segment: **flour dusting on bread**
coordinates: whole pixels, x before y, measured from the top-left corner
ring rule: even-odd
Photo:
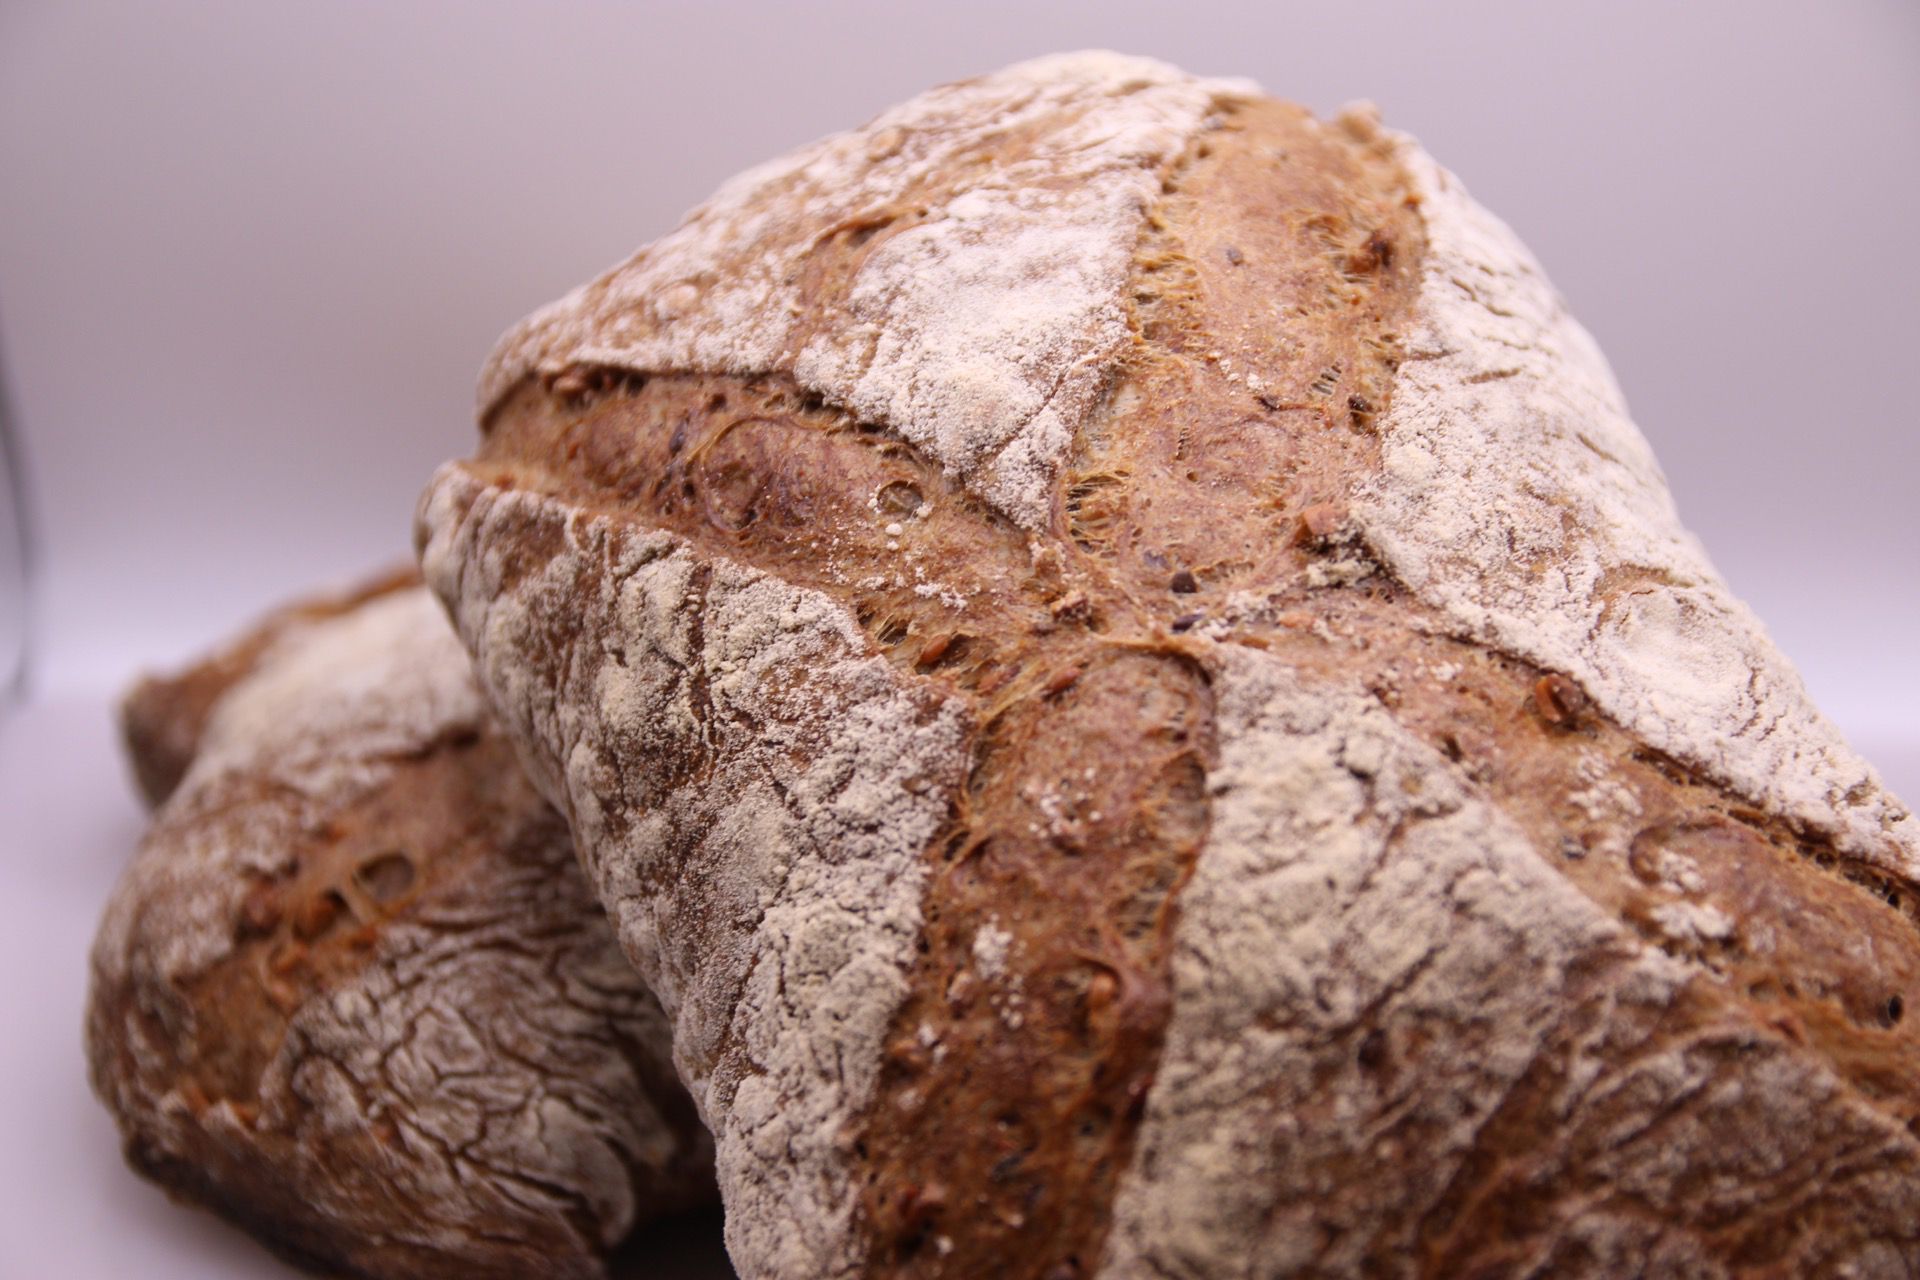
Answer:
[[[921,854],[938,828],[963,761],[964,722],[956,707],[930,691],[912,689],[866,642],[840,603],[723,559],[700,556],[677,537],[582,513],[541,494],[491,491],[452,466],[442,470],[424,510],[424,569],[474,644],[476,669],[505,717],[536,747],[536,768],[569,812],[592,877],[631,956],[675,1021],[675,1059],[715,1135],[731,1252],[747,1275],[835,1277],[858,1269],[845,1139],[871,1100],[890,1018],[905,994],[927,868]],[[556,552],[531,574],[509,578],[480,551],[510,530],[551,540]]]
[[[1204,125],[1216,101],[1253,92],[1245,82],[1197,80],[1157,62],[1094,52],[1045,58],[926,93],[857,129],[736,177],[676,229],[609,274],[537,313],[503,339],[481,380],[482,412],[528,373],[558,374],[571,365],[744,374],[786,371],[832,403],[899,432],[1017,523],[1037,529],[1049,515],[1052,477],[1129,339],[1125,295],[1133,252],[1167,166]],[[811,296],[802,283],[825,242],[839,235],[875,237],[844,289]]]
[[[1228,644],[1218,651],[1219,764],[1208,779],[1214,807],[1209,841],[1182,896],[1173,972],[1172,1020],[1130,1173],[1116,1198],[1105,1278],[1360,1272],[1374,1236],[1345,1210],[1333,1174],[1367,1185],[1368,1214],[1393,1195],[1407,1236],[1475,1144],[1486,1112],[1531,1064],[1559,1017],[1570,967],[1643,966],[1647,999],[1663,999],[1684,975],[1657,953],[1644,957],[1616,922],[1536,855],[1529,841],[1444,758],[1408,733],[1364,690],[1315,687],[1269,655]],[[1395,1102],[1384,1108],[1381,1066],[1400,1055],[1419,1055],[1397,1078]],[[1387,1131],[1426,1134],[1416,1163]],[[1356,1048],[1374,1027],[1394,1028],[1373,1053]],[[1368,1145],[1349,1125],[1378,1124],[1385,1140]]]
[[[1833,1133],[1892,1159],[1910,1159],[1914,1142],[1903,1126],[1816,1061],[1728,1019],[1669,1040],[1688,993],[1713,986],[1711,967],[1647,946],[1537,854],[1529,837],[1452,763],[1410,734],[1364,689],[1320,686],[1259,651],[1222,646],[1216,678],[1223,758],[1208,780],[1214,803],[1210,840],[1180,901],[1171,1025],[1129,1176],[1117,1196],[1104,1277],[1251,1277],[1285,1271],[1365,1274],[1384,1248],[1407,1257],[1431,1227],[1444,1237],[1444,1198],[1507,1107],[1536,1090],[1553,1090],[1558,1175],[1542,1175],[1530,1222],[1513,1237],[1542,1252],[1517,1254],[1543,1266],[1553,1241],[1594,1230],[1625,1257],[1658,1246],[1706,1253],[1679,1225],[1598,1211],[1570,1188],[1631,1167],[1655,1203],[1683,1200],[1690,1171],[1713,1165],[1726,1179],[1713,1193],[1731,1207],[1758,1208],[1783,1168],[1817,1178]],[[1732,924],[1711,907],[1667,906],[1691,929],[1726,939]],[[1626,1095],[1660,1122],[1620,1131],[1608,1110]],[[1722,1140],[1746,1113],[1791,1118],[1733,1144]],[[1610,1007],[1617,1026],[1607,1035],[1568,1034],[1592,1007]],[[1887,1189],[1920,1206],[1920,1190]]]
[[[386,757],[416,751],[440,734],[476,727],[487,713],[468,671],[465,654],[430,592],[412,589],[377,598],[336,619],[293,626],[256,661],[255,670],[217,703],[168,812],[176,822],[179,848],[147,873],[180,884],[195,881],[193,893],[151,894],[144,911],[174,913],[152,936],[166,972],[194,973],[232,950],[235,903],[248,891],[241,869],[268,877],[283,874],[307,813],[343,803],[382,776]],[[282,804],[232,806],[229,792],[255,779],[285,790]],[[102,946],[116,953],[128,945],[114,931],[134,925],[133,913],[110,911],[103,924]],[[201,820],[197,813],[210,807],[229,811],[217,822]]]
[[[1467,634],[1574,678],[1608,715],[1648,743],[1891,871],[1920,875],[1920,836],[1913,818],[1811,702],[1800,677],[1718,576],[1697,540],[1681,525],[1655,458],[1629,417],[1604,359],[1521,243],[1411,140],[1397,136],[1395,149],[1419,199],[1429,244],[1417,317],[1383,423],[1383,469],[1354,506],[1369,542],[1407,587],[1442,610]]]
[[[1920,976],[1908,885],[1902,812],[1839,741],[1685,531],[1600,359],[1520,247],[1411,146],[1358,117],[1335,124],[1155,65],[1080,54],[931,92],[876,122],[739,178],[670,237],[521,327],[488,366],[481,457],[440,472],[423,507],[424,563],[541,782],[569,811],[602,902],[675,1017],[677,1062],[716,1130],[736,1264],[750,1276],[1031,1273],[1139,1277],[1446,1272],[1713,1274],[1735,1256],[1801,1272],[1863,1263],[1920,1205],[1914,1098],[1896,1069],[1920,1024],[1902,1015]]]
[[[461,646],[431,593],[417,589],[394,592],[367,602],[339,618],[292,630],[262,656],[254,673],[218,704],[186,782],[198,782],[233,769],[262,770],[278,782],[317,797],[363,780],[383,756],[413,753],[443,734],[479,727],[488,715]]]

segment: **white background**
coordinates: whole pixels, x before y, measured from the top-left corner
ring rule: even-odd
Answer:
[[[77,1035],[87,933],[140,822],[108,742],[105,698],[139,665],[180,660],[269,602],[405,555],[413,498],[435,462],[468,448],[472,377],[493,338],[518,316],[660,233],[727,175],[935,83],[1050,50],[1101,44],[1258,81],[1323,112],[1364,96],[1421,139],[1529,242],[1609,355],[1690,524],[1806,675],[1815,695],[1906,796],[1920,796],[1920,437],[1912,393],[1920,334],[1920,8],[1897,0],[1551,3],[1254,3],[631,5],[460,3],[65,3],[0,1],[0,328],[39,521],[33,702],[0,726],[0,968],[12,981],[1,1069],[0,1274],[111,1275],[273,1275],[251,1245],[165,1204],[118,1169],[109,1125],[83,1092]]]

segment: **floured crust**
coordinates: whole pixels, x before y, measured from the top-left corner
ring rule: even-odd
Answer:
[[[568,809],[593,881],[633,959],[673,1013],[675,1059],[715,1138],[721,1178],[729,1193],[729,1247],[750,1273],[824,1276],[853,1270],[852,1189],[842,1144],[872,1101],[881,1046],[921,924],[922,850],[938,828],[962,763],[963,721],[945,698],[907,688],[832,601],[741,565],[697,556],[682,540],[580,515],[534,495],[495,493],[451,475],[427,515],[440,535],[425,548],[424,565],[476,640],[475,663],[510,725],[547,748],[543,781]],[[569,661],[557,687],[518,671],[530,652],[564,652],[581,626],[616,639],[617,650]],[[537,566],[474,555],[475,546],[531,541],[551,551]]]
[[[648,276],[653,250],[511,337],[483,389],[488,437],[477,460],[443,469],[421,507],[426,570],[588,858],[645,867],[599,886],[626,946],[676,1016],[683,1073],[772,1029],[827,1072],[839,1141],[805,1148],[803,1185],[856,1191],[850,1215],[791,1192],[781,1116],[807,1077],[770,1071],[751,1111],[710,1088],[736,1263],[745,1275],[1138,1276],[1730,1273],[1888,1274],[1919,1260],[1917,1028],[1904,1009],[1920,977],[1910,821],[1839,741],[1685,536],[1598,360],[1519,251],[1410,147],[1357,114],[1327,126],[1286,105],[1213,89],[1180,143],[1155,152],[1151,200],[1107,209],[1103,236],[1131,244],[1126,280],[1049,271],[1057,306],[1015,310],[1035,352],[1078,340],[1068,317],[1122,307],[1127,340],[1082,348],[1095,395],[1070,423],[1037,506],[937,443],[971,420],[934,399],[860,401],[825,363],[701,356],[703,336],[753,310]],[[868,923],[896,920],[899,839],[920,840],[914,937],[846,1034],[672,982],[673,957],[736,937],[687,886],[781,883],[741,842],[633,836],[745,821],[742,762],[773,778],[811,768],[851,705],[836,672],[865,662],[890,705],[933,705],[957,728],[905,808],[841,849],[886,849],[880,882],[851,865],[823,890]],[[829,222],[775,185],[817,155],[894,154],[875,126],[745,177],[718,197],[815,246],[790,284],[824,313],[911,247],[915,221]],[[1008,134],[990,114],[936,131],[950,167],[914,180],[966,208],[970,183],[1000,189],[1042,139],[1128,114],[1083,94],[1117,65],[1106,55],[1035,63],[925,101],[992,103],[1039,75],[1057,80],[1049,115]],[[648,591],[639,615],[602,603],[639,546],[688,583],[748,577],[831,644],[832,659],[715,667],[698,592]],[[654,307],[645,351],[562,340],[522,359],[526,337],[619,322]],[[775,302],[748,234],[735,261],[710,243],[712,278]],[[719,713],[694,674],[742,677],[733,706],[780,705],[780,717]],[[1439,536],[1453,527],[1515,545],[1465,568]],[[1638,644],[1661,618],[1685,614],[1702,654]],[[1033,181],[1025,216],[1074,224],[1087,210]],[[851,836],[803,815],[824,867]],[[857,366],[873,334],[832,331]],[[1529,332],[1491,331],[1462,305]]]
[[[1784,965],[1764,935],[1823,905],[1820,898],[1735,905],[1721,860],[1660,822],[1644,825],[1642,900],[1624,911],[1538,854],[1539,835],[1489,801],[1463,765],[1417,737],[1367,690],[1312,678],[1268,652],[1230,648],[1216,678],[1223,758],[1213,776],[1213,841],[1184,894],[1168,1039],[1101,1275],[1244,1277],[1275,1274],[1734,1274],[1761,1263],[1787,1274],[1876,1274],[1917,1247],[1911,1224],[1919,1208],[1912,1082],[1893,1080],[1903,1050],[1885,1042],[1882,1010],[1862,1000],[1841,1040],[1813,1036],[1753,981],[1830,981],[1832,956]],[[1880,991],[1915,980],[1911,939],[1897,934],[1887,971],[1854,973],[1855,990]],[[1884,1057],[1878,1080],[1847,1059],[1864,1050]]]
[[[643,1218],[705,1198],[711,1153],[668,1064],[668,1029],[658,1007],[622,959],[575,869],[566,828],[526,783],[478,698],[463,655],[430,595],[396,578],[341,599],[288,609],[177,682],[143,681],[127,714],[136,763],[158,743],[180,745],[189,761],[109,905],[94,951],[87,1040],[94,1085],[121,1125],[130,1162],[174,1193],[218,1210],[296,1261],[369,1276],[602,1275],[604,1256]]]
[[[1197,81],[1161,64],[1105,54],[1028,62],[995,76],[940,88],[847,133],[736,177],[678,228],[614,271],[531,317],[501,342],[480,381],[483,414],[528,373],[554,376],[573,366],[743,374],[791,372],[810,388],[868,420],[886,423],[955,475],[970,478],[993,505],[1022,526],[1042,525],[1057,465],[1102,388],[1103,372],[1129,340],[1124,292],[1138,227],[1158,189],[1159,175],[1218,104],[1253,92],[1245,82]],[[893,230],[849,271],[851,252],[887,229]]]
[[[1381,468],[1357,493],[1353,513],[1388,569],[1419,598],[1440,608],[1463,633],[1575,679],[1606,714],[1649,744],[1709,773],[1756,803],[1833,837],[1842,848],[1908,878],[1920,871],[1920,825],[1810,701],[1800,677],[1718,576],[1696,539],[1681,525],[1652,452],[1630,420],[1603,356],[1572,317],[1524,246],[1410,139],[1391,139],[1429,233],[1421,294],[1391,408],[1381,422]]]
[[[385,574],[335,595],[306,599],[275,611],[229,645],[178,674],[142,676],[123,698],[118,712],[123,743],[141,793],[150,806],[157,806],[169,796],[191,765],[212,712],[231,687],[248,674],[281,635],[301,625],[335,616],[374,598],[417,583],[418,574],[409,568]]]

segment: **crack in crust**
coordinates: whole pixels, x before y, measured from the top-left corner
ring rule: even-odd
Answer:
[[[1217,677],[1223,762],[1213,776],[1214,835],[1185,894],[1167,1046],[1102,1274],[1126,1277],[1237,1277],[1270,1274],[1510,1275],[1656,1273],[1874,1274],[1918,1244],[1911,1225],[1920,1202],[1911,1090],[1807,1047],[1728,987],[1728,969],[1751,963],[1735,938],[1720,956],[1647,944],[1613,902],[1538,857],[1533,812],[1496,809],[1462,764],[1419,739],[1386,703],[1283,656],[1237,648]],[[1891,1067],[1900,1051],[1863,1017],[1848,1040]],[[1806,978],[1834,962],[1810,940]]]
[[[1170,898],[1206,833],[1202,782],[1212,754],[1205,675],[1148,618],[1057,616],[1045,601],[1071,595],[1058,559],[1037,566],[1016,531],[899,443],[849,426],[779,386],[665,377],[622,386],[613,398],[554,404],[533,397],[502,419],[481,474],[570,492],[575,529],[639,508],[704,552],[694,563],[712,571],[721,554],[746,555],[798,586],[844,598],[897,670],[973,705],[965,788],[940,789],[924,778],[944,820],[925,842],[924,950],[907,965],[907,999],[893,1016],[873,1114],[926,1113],[917,1129],[850,1131],[862,1200],[861,1229],[892,1266],[950,1267],[953,1275],[1015,1247],[1064,1259],[1097,1257],[1105,1196],[1064,1197],[1046,1190],[1123,1169],[1163,1026]],[[1005,1027],[1027,1021],[1042,1027],[1076,1027],[1077,1052],[1039,1062]],[[942,1201],[939,1184],[976,1161],[997,1167],[992,1205]],[[735,730],[696,709],[684,738],[739,746],[764,726]],[[984,983],[974,962],[979,937],[997,928],[1018,939]],[[990,1212],[1000,1227],[939,1248],[962,1212]],[[471,561],[441,529],[472,518],[439,513],[428,517],[439,557]],[[652,768],[692,775],[658,732],[646,752]],[[539,458],[570,455],[584,476],[541,478]],[[982,930],[981,903],[998,895],[1024,904]],[[547,671],[568,667],[541,643],[514,643]],[[450,583],[451,599],[517,593],[510,581],[495,589]],[[553,605],[563,637],[582,614],[578,601]],[[657,895],[661,885],[638,869],[620,882]],[[839,529],[831,556],[810,535],[823,526]],[[991,1152],[975,1148],[969,1135],[995,1134]],[[531,725],[536,741],[553,741],[553,726]],[[582,835],[590,850],[621,839]],[[928,562],[948,569],[938,583],[926,576]],[[942,1027],[937,1044],[925,1039],[930,1018]],[[858,574],[891,560],[897,572]],[[695,865],[726,865],[725,852]],[[680,990],[665,974],[656,989]]]
[[[128,713],[135,761],[180,777],[112,899],[95,946],[87,1038],[94,1085],[121,1125],[130,1162],[169,1189],[215,1208],[298,1262],[370,1276],[600,1276],[604,1255],[643,1219],[711,1195],[711,1149],[670,1067],[666,1020],[621,956],[573,861],[567,831],[525,782],[479,701],[463,653],[425,590],[396,576],[344,599],[294,607],[176,682],[145,681]]]

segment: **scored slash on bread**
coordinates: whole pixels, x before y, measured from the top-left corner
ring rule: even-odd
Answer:
[[[86,1036],[93,1083],[120,1125],[130,1163],[175,1195],[217,1210],[296,1262],[369,1277],[594,1276],[636,1223],[712,1196],[711,1147],[673,1073],[663,1015],[621,956],[577,869],[565,825],[527,784],[487,713],[440,609],[411,572],[276,612],[236,643],[177,676],[142,681],[123,708],[129,755],[156,810],[152,829],[116,889],[95,944]]]
[[[1357,111],[1326,125],[1241,83],[1197,80],[1156,63],[1095,53],[1043,60],[942,89],[731,182],[677,230],[509,333],[481,380],[482,449],[439,472],[420,505],[421,559],[537,785],[568,814],[594,889],[673,1022],[676,1061],[714,1134],[733,1259],[747,1277],[1036,1276],[1899,1274],[1920,1260],[1920,1037],[1903,1006],[1920,972],[1914,821],[1810,704],[1796,676],[1688,536],[1599,356],[1517,242],[1409,141]]]

